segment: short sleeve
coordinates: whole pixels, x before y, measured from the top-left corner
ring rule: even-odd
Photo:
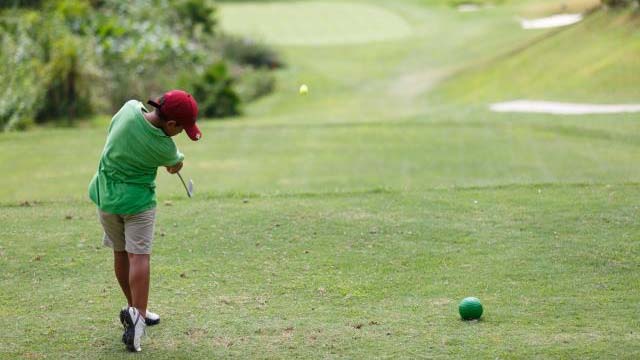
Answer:
[[[174,146],[172,151],[166,153],[164,157],[164,160],[161,165],[164,166],[172,166],[184,160],[184,154],[182,153]]]
[[[156,166],[172,166],[184,160],[184,155],[178,150],[176,145],[173,140],[167,137],[159,138],[157,139],[163,139],[159,142],[158,142],[153,146],[149,146],[147,150],[151,151],[151,155],[154,160]]]

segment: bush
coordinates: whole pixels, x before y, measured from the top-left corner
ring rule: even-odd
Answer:
[[[26,7],[30,7],[34,8],[40,6],[43,2],[43,0],[2,0],[4,1],[0,1],[0,8],[13,8]]]
[[[35,121],[40,122],[52,121],[67,123],[93,113],[114,113],[127,99],[144,99],[172,88],[180,87],[197,90],[195,96],[202,105],[204,117],[221,117],[239,114],[240,98],[234,88],[237,84],[226,68],[224,57],[241,66],[240,74],[247,74],[242,99],[254,99],[273,89],[274,78],[264,73],[253,73],[246,68],[274,68],[283,65],[276,53],[268,47],[243,39],[217,35],[214,0],[153,0],[153,16],[149,17],[150,0],[109,1],[96,0],[0,0],[0,81],[9,91],[0,100],[0,130],[21,128]]]
[[[43,75],[39,48],[30,37],[28,33],[31,24],[27,21],[21,22],[14,22],[0,21],[0,46],[2,50],[0,54],[0,82],[8,89],[0,99],[0,127],[5,131],[24,127],[25,123],[32,122],[37,110],[36,104],[44,97],[44,92],[40,84],[40,75]]]
[[[207,68],[203,75],[196,80],[192,85],[193,91],[193,96],[197,99],[199,107],[199,114],[204,117],[217,118],[231,116],[239,114],[239,109],[240,101],[239,97],[232,87],[234,81],[230,75],[224,62],[218,62]]]
[[[191,34],[193,36],[195,33],[200,32],[207,34],[213,34],[215,29],[216,21],[214,16],[216,9],[213,3],[207,0],[180,0],[175,5],[175,14],[180,18],[175,22],[179,23],[182,22]]]
[[[99,66],[99,59],[95,57],[95,47],[88,37],[79,36],[76,32],[80,30],[80,24],[77,19],[87,14],[89,10],[88,4],[80,7],[81,1],[73,2],[72,6],[63,8],[72,18],[65,17],[64,12],[56,12],[41,25],[43,30],[35,36],[43,52],[44,74],[41,78],[40,86],[44,89],[45,95],[41,103],[36,116],[36,122],[43,122],[51,120],[59,120],[70,122],[93,112],[92,96],[94,85],[101,75],[95,71]],[[76,25],[72,27],[64,25],[71,20]],[[59,4],[68,5],[71,1],[67,0]]]
[[[225,34],[216,39],[220,52],[224,57],[241,65],[245,65],[257,68],[264,68],[273,69],[282,67],[283,63],[276,52],[265,45],[246,38]]]
[[[624,7],[634,5],[638,5],[638,1],[636,0],[602,0],[602,3],[607,6],[615,8],[616,7]]]
[[[267,70],[254,70],[250,69],[245,71],[239,76],[236,87],[240,98],[243,102],[250,102],[255,100],[272,92],[275,87],[275,78],[273,74]]]
[[[41,122],[61,119],[68,121],[90,113],[92,109],[92,80],[91,69],[96,68],[95,50],[85,38],[74,34],[66,24],[66,19],[59,12],[46,13],[29,10],[14,9],[4,13],[0,20],[0,32],[2,36],[0,61],[4,64],[0,70],[0,81],[9,84],[11,96],[2,100],[0,115],[0,125],[6,130],[20,128],[22,123],[30,123],[34,120]]]

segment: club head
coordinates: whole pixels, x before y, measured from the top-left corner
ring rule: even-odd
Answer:
[[[192,197],[194,193],[194,185],[192,179],[189,179],[187,186],[187,192],[189,197]]]
[[[180,173],[178,172],[177,174],[183,185],[186,191],[189,198],[191,198],[193,195],[194,191],[194,187],[192,179],[189,179],[188,183],[186,183]]]

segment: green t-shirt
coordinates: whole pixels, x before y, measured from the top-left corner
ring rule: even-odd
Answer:
[[[173,140],[164,133],[162,129],[155,127],[144,118],[143,111],[147,112],[141,102],[134,100],[129,100],[115,115],[111,121],[105,146],[101,156],[99,167],[89,186],[89,197],[104,212],[116,214],[136,214],[156,207],[155,182],[158,166],[172,166],[184,160],[184,155],[179,152]]]

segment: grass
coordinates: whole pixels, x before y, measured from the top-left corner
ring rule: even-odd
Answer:
[[[640,93],[636,85],[640,80],[640,75],[634,70],[637,66],[637,61],[630,55],[640,50],[640,39],[636,30],[640,20],[638,16],[628,12],[608,12],[601,11],[587,17],[585,21],[574,26],[559,30],[550,38],[523,49],[516,54],[489,63],[452,79],[449,86],[442,87],[440,96],[462,102],[474,102],[501,101],[521,98],[550,99],[561,101],[595,102],[604,103],[636,103]]]
[[[354,3],[337,3],[314,1],[312,2],[276,3],[241,3],[223,6],[221,14],[222,26],[224,30],[254,37],[258,37],[271,44],[298,45],[312,45],[345,44],[387,40],[409,36],[411,32],[403,18],[381,8],[369,5]],[[245,21],[246,18],[260,19],[257,21]],[[369,25],[373,23],[377,24],[373,28]]]
[[[151,330],[142,358],[206,357],[370,357],[483,357],[590,357],[639,354],[637,323],[630,315],[638,311],[636,265],[639,259],[637,214],[640,191],[639,185],[593,186],[546,186],[542,185],[415,192],[320,194],[242,198],[224,197],[176,202],[161,209],[154,257],[152,307],[163,315],[164,324]],[[95,209],[85,202],[51,202],[28,207],[3,208],[5,231],[2,260],[3,301],[22,306],[4,311],[2,325],[8,335],[3,346],[6,355],[45,354],[51,357],[110,357],[122,352],[116,314],[122,302],[109,270],[110,260],[96,240],[101,233],[94,223]],[[470,293],[483,299],[486,311],[481,323],[464,323],[456,315],[457,301]]]
[[[636,358],[640,355],[637,290],[640,250],[638,217],[640,194],[638,115],[566,117],[543,115],[493,114],[486,109],[488,100],[520,95],[553,97],[566,94],[597,103],[614,99],[603,86],[631,99],[637,93],[630,80],[614,71],[617,63],[632,80],[640,63],[624,55],[638,46],[637,32],[624,25],[634,21],[627,13],[596,13],[582,24],[559,32],[522,31],[513,17],[535,2],[510,2],[475,13],[460,13],[438,1],[358,1],[399,16],[411,27],[411,37],[343,46],[278,46],[290,67],[278,73],[277,93],[248,107],[242,119],[202,123],[204,141],[190,144],[183,136],[175,139],[188,158],[182,174],[195,178],[196,198],[186,199],[178,180],[161,170],[158,178],[159,214],[153,257],[150,308],[163,316],[162,324],[149,330],[139,357],[159,359],[190,358]],[[24,133],[0,134],[0,228],[0,325],[3,329],[0,358],[125,358],[117,313],[124,300],[113,277],[110,252],[102,247],[94,206],[86,199],[86,190],[104,143],[105,126],[69,129],[40,129]],[[481,322],[460,322],[456,304],[465,296],[479,296],[486,308]],[[591,76],[574,76],[568,85],[556,76],[573,68],[581,69],[595,61],[606,64]],[[300,82],[311,86],[307,98],[296,95]],[[542,53],[545,73],[534,58]],[[573,45],[591,41],[582,51]]]

